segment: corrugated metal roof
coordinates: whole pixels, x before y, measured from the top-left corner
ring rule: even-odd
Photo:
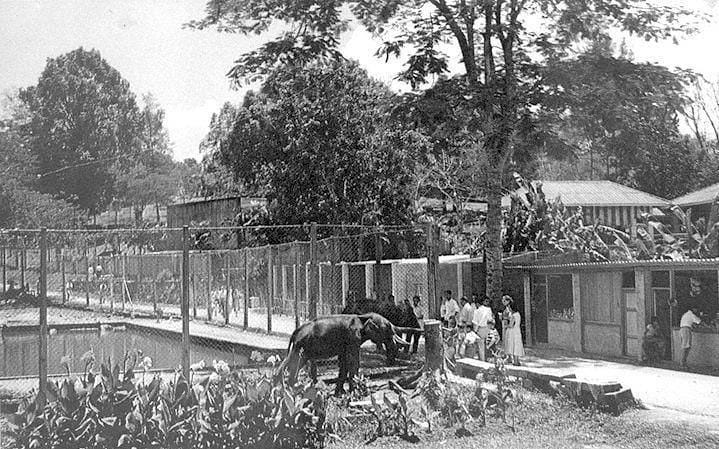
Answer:
[[[673,200],[673,203],[682,206],[690,206],[702,204],[711,204],[719,193],[719,183],[698,190],[679,197]]]
[[[227,200],[237,200],[241,201],[242,205],[248,204],[253,206],[266,204],[267,200],[262,197],[255,197],[233,196],[225,196],[223,197],[197,197],[189,199],[190,200],[181,201],[170,204],[170,206],[181,206],[206,202],[222,201]]]
[[[719,269],[719,258],[708,258],[706,259],[679,259],[643,260],[633,260],[600,262],[581,262],[577,263],[541,264],[541,262],[534,264],[508,265],[507,269],[591,269],[614,268],[652,267],[681,266],[707,266]]]
[[[645,192],[610,181],[602,180],[594,181],[542,181],[542,188],[547,198],[552,200],[560,196],[564,206],[643,206],[666,207],[670,204],[667,200]],[[511,202],[510,197],[506,196],[503,200],[503,206],[509,206]]]

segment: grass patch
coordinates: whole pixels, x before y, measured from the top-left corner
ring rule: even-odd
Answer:
[[[351,418],[352,428],[346,426],[338,431],[341,441],[335,441],[328,445],[330,449],[380,447],[384,449],[399,448],[405,449],[414,448],[421,449],[485,447],[522,448],[719,448],[719,434],[710,430],[663,421],[647,420],[645,410],[634,408],[617,417],[600,412],[592,408],[582,409],[563,397],[552,397],[540,392],[516,387],[517,397],[513,408],[515,432],[499,418],[487,418],[485,427],[477,420],[467,422],[464,426],[472,436],[457,437],[458,425],[449,426],[446,419],[438,414],[433,417],[432,432],[427,432],[418,428],[413,429],[420,440],[416,445],[405,441],[396,436],[382,437],[366,446],[365,442],[377,423],[370,417]],[[474,394],[474,388],[466,385],[455,385],[460,397],[467,398]],[[332,412],[350,414],[350,410],[339,407]],[[411,400],[414,408],[419,407],[420,398]]]

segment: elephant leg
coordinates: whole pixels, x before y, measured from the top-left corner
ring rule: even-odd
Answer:
[[[349,381],[350,391],[354,390],[355,386],[355,380],[357,376],[358,378],[360,352],[359,347],[353,348],[347,352],[346,360],[347,366],[347,376],[349,377]]]
[[[347,379],[347,354],[344,352],[338,355],[338,367],[339,371],[335,391],[335,395],[340,395],[344,393],[344,384]],[[351,380],[350,383],[351,386]]]
[[[314,384],[315,383],[317,382],[317,361],[315,360],[311,360],[309,361],[310,365],[310,376]]]

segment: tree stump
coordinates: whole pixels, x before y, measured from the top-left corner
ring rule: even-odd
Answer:
[[[424,323],[425,347],[425,370],[433,372],[439,371],[444,373],[444,344],[441,329],[441,322],[438,320],[425,320]]]

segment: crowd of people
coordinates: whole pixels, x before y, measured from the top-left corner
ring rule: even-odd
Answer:
[[[472,296],[471,300],[464,296],[460,298],[459,304],[453,297],[451,290],[447,290],[442,294],[440,311],[443,327],[449,331],[457,333],[457,353],[463,357],[474,357],[486,362],[489,357],[500,357],[507,356],[513,365],[520,366],[520,357],[525,355],[521,332],[521,316],[512,297],[508,295],[504,295],[499,303],[493,305],[489,297],[485,296],[480,300],[476,294]]]

